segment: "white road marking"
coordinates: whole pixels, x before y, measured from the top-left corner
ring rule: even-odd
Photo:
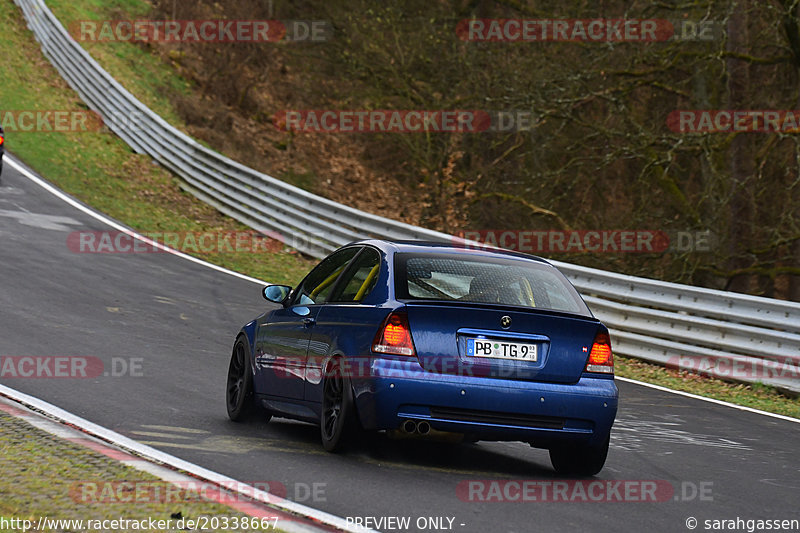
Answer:
[[[166,465],[173,469],[182,471],[199,478],[251,497],[255,500],[265,503],[277,510],[305,517],[341,530],[356,533],[365,533],[371,530],[356,526],[337,516],[288,500],[283,499],[213,471],[207,469],[148,446],[75,415],[47,402],[0,384],[0,395],[14,401],[28,409],[44,413],[54,420],[51,424],[39,422],[39,427],[49,432],[56,421],[63,425],[56,431],[60,433],[69,430],[69,425],[93,437],[114,445],[145,460]],[[282,522],[279,529],[308,532],[318,529],[299,523],[289,523]],[[35,417],[34,413],[20,416],[29,421]],[[156,465],[146,467],[152,472]],[[130,461],[126,463],[134,467],[134,461]]]
[[[0,217],[15,218],[21,224],[44,229],[62,231],[71,231],[70,225],[80,226],[81,222],[69,217],[33,213],[22,211],[15,211],[0,209]]]
[[[766,416],[795,423],[800,423],[800,419],[774,413],[772,413],[715,399],[701,396],[681,391],[671,389],[657,385],[639,381],[628,378],[615,377],[615,380],[631,383],[658,390],[665,392],[720,405],[736,409]]]
[[[23,176],[73,207],[110,227],[126,234],[149,245],[208,268],[260,285],[269,285],[270,283],[215,265],[181,252],[150,239],[134,231],[91,209],[72,198],[49,183],[29,171],[12,157],[7,154],[3,157],[7,162],[11,166]]]
[[[656,441],[669,444],[679,444],[745,450],[752,450],[750,446],[718,436],[688,432],[677,428],[682,424],[674,422],[663,422],[637,419],[627,414],[623,414],[615,420],[612,432],[612,441],[615,448],[630,450],[640,449],[645,445],[645,441]]]

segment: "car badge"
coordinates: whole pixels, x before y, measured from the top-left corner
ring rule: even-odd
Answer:
[[[502,327],[506,329],[510,327],[512,320],[510,316],[505,315],[501,318],[500,322]]]

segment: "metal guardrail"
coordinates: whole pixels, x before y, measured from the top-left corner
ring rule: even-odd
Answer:
[[[453,236],[373,215],[312,194],[237,163],[205,147],[167,123],[123,88],[71,37],[42,0],[15,0],[47,57],[89,107],[100,114],[108,126],[137,152],[148,155],[183,179],[182,187],[222,212],[264,233],[282,235],[290,246],[319,258],[346,242],[367,237],[453,241]],[[647,360],[738,381],[767,383],[792,392],[800,392],[800,304],[629,276],[553,261],[582,293],[593,312],[611,328],[615,352]]]

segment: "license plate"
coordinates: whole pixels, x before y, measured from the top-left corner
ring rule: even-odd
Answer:
[[[537,345],[535,344],[483,339],[469,338],[467,341],[467,356],[530,361],[537,362]]]

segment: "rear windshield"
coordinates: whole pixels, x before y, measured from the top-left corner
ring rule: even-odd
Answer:
[[[484,257],[447,254],[396,254],[396,293],[399,300],[414,299],[473,302],[549,309],[585,315],[591,314],[576,291],[559,271],[548,265],[522,259]]]

